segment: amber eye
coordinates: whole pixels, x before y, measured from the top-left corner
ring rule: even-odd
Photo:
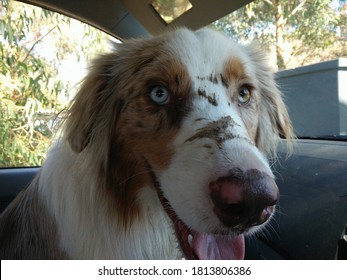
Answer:
[[[246,86],[242,86],[239,90],[239,93],[238,100],[240,104],[245,105],[249,103],[251,99],[251,92],[250,88]]]

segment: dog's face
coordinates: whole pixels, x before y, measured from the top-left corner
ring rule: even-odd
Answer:
[[[114,199],[117,209],[124,221],[142,217],[141,211],[146,208],[137,196],[143,187],[151,189],[171,219],[184,255],[189,258],[239,258],[243,256],[243,234],[256,231],[272,216],[279,193],[267,159],[274,154],[279,134],[289,139],[293,135],[288,115],[270,70],[266,65],[262,53],[250,46],[240,46],[214,32],[205,29],[195,32],[181,29],[164,36],[131,42],[120,46],[115,53],[100,58],[94,65],[71,109],[71,115],[67,122],[66,137],[75,153],[92,153],[100,180]]]

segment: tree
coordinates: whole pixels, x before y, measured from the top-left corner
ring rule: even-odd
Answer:
[[[225,32],[231,37],[237,40],[245,41],[252,40],[258,40],[265,49],[275,52],[277,65],[279,69],[284,69],[298,66],[312,62],[316,62],[315,58],[323,56],[323,59],[329,59],[332,57],[347,55],[346,42],[346,38],[341,36],[341,32],[347,24],[347,17],[345,9],[346,1],[330,0],[295,0],[291,1],[277,0],[257,0],[218,21],[213,23],[212,27]]]
[[[101,43],[105,35],[85,25],[80,24],[79,28],[83,28],[83,32],[78,33],[82,37],[77,40],[69,31],[72,26],[72,20],[59,14],[11,0],[1,0],[0,13],[0,143],[0,167],[13,166],[34,166],[41,165],[45,157],[52,136],[55,132],[54,128],[59,114],[67,104],[66,102],[74,93],[73,86],[59,78],[59,66],[62,60],[72,57],[79,59],[87,54],[101,51],[105,49],[105,43]]]

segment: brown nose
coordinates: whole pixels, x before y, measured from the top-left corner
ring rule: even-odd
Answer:
[[[214,205],[214,211],[225,226],[236,228],[243,231],[250,227],[262,224],[268,220],[274,211],[276,202],[279,198],[279,191],[275,182],[274,179],[267,174],[256,169],[251,169],[246,171],[236,168],[231,170],[229,174],[225,177],[221,177],[215,181],[210,183],[210,193],[211,199]]]

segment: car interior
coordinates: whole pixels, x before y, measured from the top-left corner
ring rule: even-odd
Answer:
[[[279,148],[279,158],[273,167],[281,195],[279,205],[279,210],[267,230],[246,238],[246,259],[280,260],[335,259],[347,259],[347,145],[347,137],[333,135],[321,135],[307,136],[298,135],[292,155],[288,156],[281,144]],[[89,0],[26,0],[22,2],[60,13],[69,17],[77,19],[101,30],[120,41],[125,41],[132,38],[140,38],[157,35],[177,27],[182,26],[195,30],[208,25],[215,21],[253,1],[245,0],[225,1],[191,0],[187,10],[175,18],[168,19],[162,16],[155,1],[143,0],[105,0],[101,1]],[[0,167],[0,211],[3,211],[21,189],[28,185],[40,169],[39,165],[29,167]],[[300,91],[302,87],[296,88],[296,82],[289,84],[287,77],[283,73],[279,73],[279,86],[285,88],[285,95]],[[295,116],[290,115],[294,120],[294,126],[305,122],[312,117],[307,107]],[[287,97],[287,103],[290,114],[294,114],[298,110],[297,103],[300,99]],[[341,77],[347,77],[347,60],[341,59],[338,65]],[[344,79],[344,88],[340,89],[346,99],[346,79]],[[340,119],[341,128],[344,124],[344,120]],[[173,4],[181,2],[176,0]],[[346,110],[345,106],[340,110]]]

